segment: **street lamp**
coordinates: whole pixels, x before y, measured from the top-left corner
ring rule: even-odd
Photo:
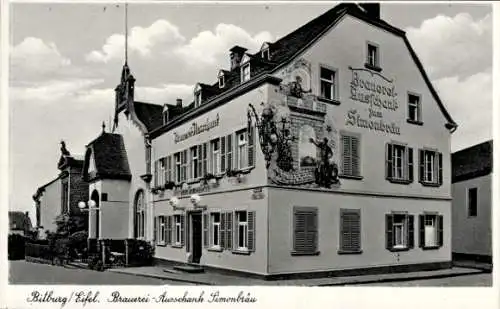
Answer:
[[[99,210],[99,208],[95,206],[97,205],[95,201],[93,200],[89,200],[87,203],[83,201],[80,201],[78,204],[79,209],[83,212],[86,212],[92,210]],[[88,204],[88,209],[87,207]]]

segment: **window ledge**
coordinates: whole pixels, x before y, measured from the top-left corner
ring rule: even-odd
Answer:
[[[442,185],[438,183],[430,182],[420,181],[420,182],[423,186],[432,187],[439,187]]]
[[[234,250],[233,249],[232,254],[241,255],[250,255],[251,253],[251,252],[247,250],[243,251],[245,250]]]
[[[318,101],[331,104],[335,105],[339,105],[342,103],[339,100],[335,99],[330,99],[323,97],[318,96],[317,99]]]
[[[210,247],[206,250],[212,252],[222,252],[223,250],[223,248],[219,247]]]
[[[302,252],[292,251],[291,254],[293,256],[316,256],[320,254],[320,251],[308,252]]]
[[[364,67],[365,65],[365,69],[366,68],[373,71],[379,72],[383,71],[381,70],[383,69],[377,66],[374,66],[368,63],[365,63]]]
[[[421,121],[409,119],[407,119],[407,123],[418,125],[422,126],[423,124],[423,122]]]
[[[339,177],[342,178],[349,179],[358,180],[362,180],[363,178],[363,176],[350,175],[340,174]]]
[[[413,182],[410,180],[401,179],[387,178],[388,181],[392,183],[398,184],[402,184],[407,185]]]
[[[352,251],[339,250],[336,252],[340,255],[356,254],[362,254],[363,252],[362,250]]]
[[[435,245],[437,246],[426,246],[422,247],[422,250],[437,250],[441,247],[439,246]]]
[[[394,248],[390,248],[389,251],[394,252],[409,251],[410,248],[408,247],[392,247]]]
[[[180,244],[172,244],[171,247],[174,248],[183,248],[184,246]]]

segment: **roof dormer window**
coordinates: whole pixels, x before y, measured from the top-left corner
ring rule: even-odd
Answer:
[[[225,79],[224,72],[222,71],[220,71],[218,77],[218,82],[219,88],[224,88],[225,84]]]
[[[262,58],[266,60],[270,60],[270,52],[268,47],[267,49],[263,50],[262,49],[261,56]]]
[[[197,83],[194,89],[194,101],[195,107],[197,107],[201,105],[202,101],[202,88],[200,84],[198,83]]]
[[[242,83],[247,81],[250,80],[250,63],[245,63],[241,68],[241,79]]]

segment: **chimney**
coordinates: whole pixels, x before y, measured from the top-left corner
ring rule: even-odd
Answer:
[[[239,66],[241,60],[244,54],[247,50],[247,49],[237,45],[236,45],[230,49],[230,67],[232,71],[235,67]]]
[[[369,17],[376,19],[380,19],[380,4],[378,3],[360,3],[359,5],[366,13]]]
[[[182,107],[182,99],[178,98],[176,100],[176,106],[178,107]]]

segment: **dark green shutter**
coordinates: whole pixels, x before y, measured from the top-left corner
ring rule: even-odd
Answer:
[[[166,242],[167,244],[171,244],[172,240],[172,216],[167,216],[166,219],[167,219],[166,226],[167,224],[166,233]]]
[[[224,213],[220,213],[220,220],[219,239],[219,243],[221,248],[225,248],[226,232],[226,224],[227,226],[226,218],[226,214]]]
[[[248,165],[249,167],[253,167],[255,164],[255,145],[254,147],[255,141],[255,127],[251,125],[248,128],[248,133],[247,131],[248,137]]]
[[[419,215],[419,246],[420,248],[425,247],[425,216],[423,215]]]
[[[232,250],[233,246],[233,213],[231,212],[227,212],[226,215],[226,232],[225,249],[230,250]]]
[[[351,141],[349,136],[342,136],[342,174],[345,175],[352,175],[352,160],[351,145]]]
[[[220,164],[221,172],[225,172],[226,170],[226,139],[225,137],[221,137],[220,139],[221,147],[221,151],[220,149],[221,155],[221,160]]]
[[[226,151],[227,163],[227,170],[232,170],[233,168],[233,147],[232,138],[232,134],[228,135],[227,134],[226,140],[227,138],[227,147]]]
[[[158,185],[158,161],[155,161],[154,164],[154,187],[157,187]]]
[[[414,178],[414,172],[413,155],[413,148],[407,148],[408,152],[408,180],[411,182],[413,182]]]
[[[183,246],[185,243],[185,217],[184,215],[180,215],[181,233],[180,237],[181,239],[181,245]]]
[[[438,178],[439,176],[438,184],[441,185],[443,184],[443,162],[442,153],[438,153]]]
[[[255,252],[255,211],[249,211],[248,213],[247,211],[248,229],[248,236],[247,234],[248,240],[248,250],[253,252],[254,250]]]
[[[299,207],[294,209],[294,221],[293,228],[294,234],[293,245],[293,249],[295,252],[306,253],[313,253],[317,251],[318,245],[318,222],[317,209],[310,207]]]
[[[360,210],[355,210],[341,209],[340,222],[340,247],[341,251],[352,252],[361,251],[361,233]]]
[[[385,227],[386,233],[386,249],[391,250],[392,250],[393,246],[393,215],[391,214],[386,214],[385,218],[385,223],[386,229]]]
[[[424,179],[425,168],[424,165],[424,150],[419,149],[419,180],[421,183]]]
[[[359,165],[360,165],[359,161],[360,156],[359,155],[359,148],[360,144],[359,142],[359,138],[354,136],[351,136],[351,150],[352,170],[352,175],[355,176],[359,176],[360,174],[360,169]]]
[[[443,217],[444,216],[440,215],[438,217],[438,246],[441,247],[443,246]]]
[[[204,246],[206,249],[209,245],[209,215],[208,213],[204,213],[203,216],[203,240]]]
[[[408,215],[408,248],[414,248],[414,216],[412,215]]]
[[[392,176],[393,164],[393,145],[389,143],[387,143],[386,146],[386,179],[392,179],[393,175]]]
[[[201,176],[207,175],[208,171],[207,168],[208,170],[207,164],[208,166],[208,157],[207,153],[208,143],[204,143],[203,146],[203,170]]]

